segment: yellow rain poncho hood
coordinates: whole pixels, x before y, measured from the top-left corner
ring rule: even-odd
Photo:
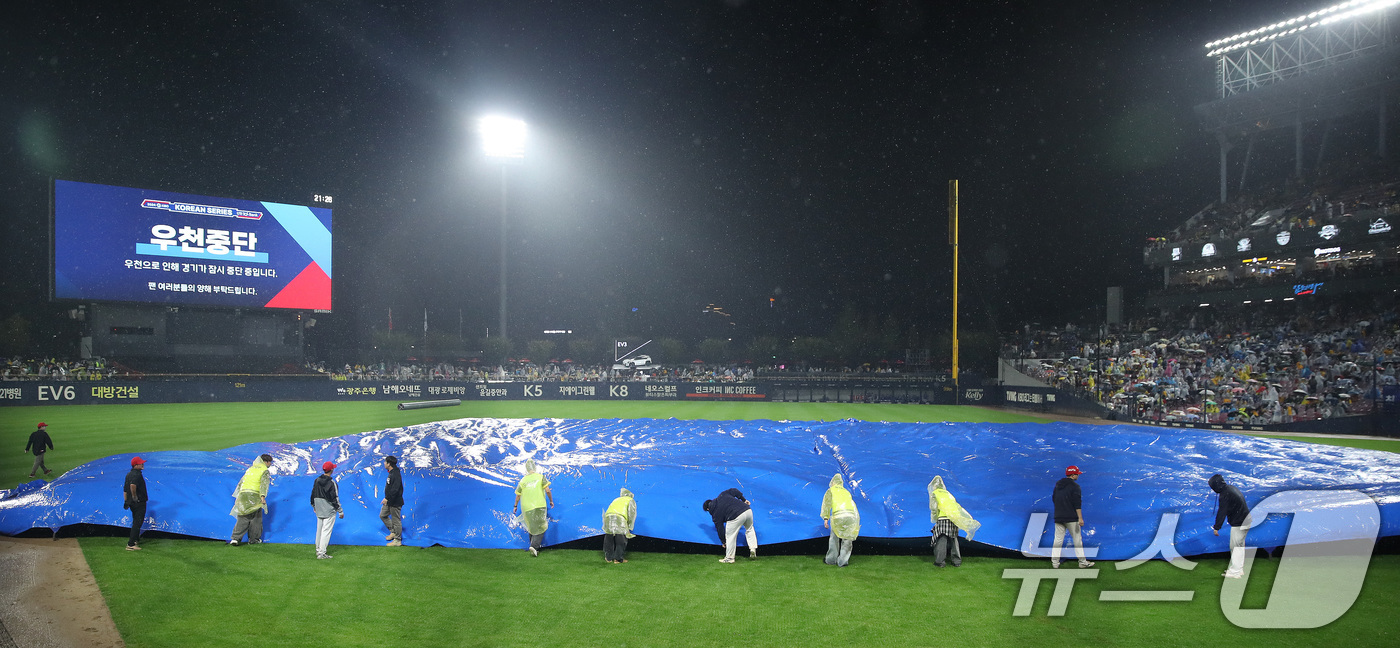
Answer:
[[[938,517],[946,517],[967,534],[967,539],[972,540],[976,531],[980,528],[980,523],[973,519],[969,513],[958,504],[956,500],[945,487],[941,476],[936,476],[930,483],[928,487],[930,506],[931,512],[936,510],[937,514],[931,514],[932,521],[936,523]]]
[[[840,473],[833,475],[823,499],[821,513],[822,520],[830,520],[831,528],[837,537],[846,540],[853,540],[858,537],[860,527],[859,514],[851,494],[844,486],[844,481]]]
[[[619,497],[613,500],[603,514],[603,531],[607,534],[625,534],[629,538],[635,537],[631,532],[634,527],[636,518],[636,506],[633,493],[625,488],[621,488]]]
[[[520,520],[522,524],[529,533],[535,535],[544,533],[548,526],[548,518],[547,503],[545,492],[550,484],[542,474],[538,473],[533,459],[527,459],[525,466],[525,475],[518,484],[515,493],[520,496]]]
[[[270,472],[271,466],[259,456],[245,472],[236,486],[233,495],[235,501],[230,515],[237,516],[248,515],[259,509],[266,510],[263,500],[267,495],[270,485]]]

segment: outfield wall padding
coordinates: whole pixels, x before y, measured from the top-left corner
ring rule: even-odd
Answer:
[[[525,459],[533,458],[551,482],[555,504],[545,543],[556,544],[601,534],[601,513],[623,486],[637,494],[638,535],[688,542],[719,543],[702,502],[729,488],[740,488],[753,504],[759,544],[826,537],[818,510],[831,475],[843,473],[859,508],[863,537],[918,538],[930,534],[927,483],[937,474],[982,527],[975,540],[1008,549],[1020,549],[1032,514],[1052,512],[1051,489],[1070,463],[1081,467],[1086,545],[1099,547],[1101,559],[1131,558],[1151,544],[1163,513],[1180,514],[1173,545],[1184,556],[1226,551],[1228,534],[1212,535],[1216,497],[1206,482],[1217,471],[1243,490],[1252,505],[1273,492],[1302,489],[1359,491],[1379,507],[1381,535],[1400,535],[1400,454],[1202,431],[1047,423],[1010,424],[633,420],[461,419],[295,444],[253,443],[217,452],[142,452],[151,499],[147,529],[225,540],[232,527],[232,489],[247,466],[261,452],[274,454],[274,475],[265,524],[267,542],[311,544],[316,525],[308,494],[323,462],[332,460],[347,516],[335,526],[333,544],[382,545],[385,532],[378,518],[385,479],[382,456],[400,456],[405,481],[404,540],[405,545],[524,549],[526,538],[510,511]],[[0,534],[80,524],[128,526],[130,518],[122,508],[121,488],[132,454],[85,463],[48,484],[34,482],[0,493]],[[1290,523],[1273,515],[1249,534],[1251,546],[1281,546]],[[1365,535],[1365,523],[1307,525],[1310,542]],[[1053,526],[1030,534],[1048,547]]]
[[[543,382],[337,381],[321,377],[293,377],[275,378],[258,376],[220,379],[103,381],[13,381],[0,383],[0,406],[236,402],[320,401],[325,402],[430,400],[453,399],[468,401],[514,400],[644,400],[681,401],[768,401],[770,385],[764,383],[648,382]]]

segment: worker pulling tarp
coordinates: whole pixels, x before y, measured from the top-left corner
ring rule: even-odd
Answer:
[[[839,472],[831,478],[828,489],[824,495],[822,505],[821,514],[822,520],[829,520],[831,529],[839,539],[854,541],[860,534],[860,520],[858,510],[851,494],[845,487],[844,480]]]

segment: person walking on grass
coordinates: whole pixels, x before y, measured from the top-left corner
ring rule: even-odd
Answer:
[[[731,488],[724,491],[714,499],[705,501],[702,506],[703,510],[710,513],[718,535],[725,548],[725,556],[719,562],[733,564],[735,559],[737,536],[740,528],[744,529],[750,559],[756,559],[758,543],[750,504],[738,489]]]
[[[315,542],[317,559],[329,559],[333,557],[327,553],[330,538],[337,516],[343,520],[344,514],[338,498],[338,488],[332,474],[336,466],[333,462],[328,461],[323,464],[323,473],[314,480],[311,496],[311,502],[318,520]]]
[[[942,476],[936,476],[928,485],[931,519],[935,524],[932,541],[936,567],[944,567],[951,547],[951,562],[954,567],[960,567],[962,563],[958,535],[960,529],[966,532],[970,541],[981,525],[965,511],[946,488]]]
[[[1237,579],[1242,577],[1245,552],[1245,544],[1248,527],[1252,525],[1249,508],[1241,491],[1236,487],[1227,483],[1221,474],[1214,474],[1208,481],[1209,486],[1218,496],[1216,518],[1212,531],[1217,537],[1223,523],[1228,521],[1231,528],[1229,538],[1230,557],[1227,570],[1222,574],[1226,578]]]
[[[825,527],[830,529],[828,548],[824,563],[841,567],[847,566],[852,552],[854,540],[858,537],[860,525],[859,514],[851,494],[844,486],[844,480],[838,472],[832,478],[822,501],[821,515]]]
[[[136,551],[141,549],[138,543],[147,508],[148,498],[146,485],[143,473],[144,460],[138,456],[131,458],[131,469],[127,475],[123,485],[124,503],[124,509],[130,509],[131,523],[128,543],[126,549],[130,551]]]
[[[262,542],[263,516],[267,509],[266,499],[269,490],[272,458],[270,454],[262,454],[254,460],[235,487],[233,494],[235,501],[230,514],[237,518],[228,545],[237,546],[246,532],[248,545]]]
[[[626,547],[628,539],[635,537],[631,532],[634,527],[636,516],[636,505],[632,492],[625,488],[621,488],[619,497],[615,498],[605,511],[603,516],[604,546],[605,561],[609,563],[626,563]]]
[[[550,483],[542,474],[538,473],[534,459],[527,459],[525,466],[525,474],[516,487],[512,515],[518,510],[521,523],[529,535],[528,551],[534,556],[538,556],[549,521],[547,509],[553,506]]]
[[[1051,558],[1052,568],[1058,568],[1065,534],[1069,533],[1073,541],[1079,568],[1092,567],[1095,563],[1086,559],[1083,551],[1081,534],[1083,523],[1081,496],[1081,488],[1076,481],[1083,472],[1076,466],[1071,465],[1066,468],[1066,476],[1055,483],[1052,498],[1054,509],[1054,541]]]
[[[33,478],[41,468],[46,476],[53,472],[45,466],[44,457],[46,452],[54,447],[51,438],[46,431],[47,423],[39,422],[35,431],[30,436],[24,452],[29,453],[32,447],[34,458],[29,477]]]
[[[404,504],[401,473],[397,465],[398,461],[395,456],[385,456],[384,465],[387,475],[384,497],[381,502],[380,518],[390,533],[386,537],[387,546],[402,546],[402,508]]]

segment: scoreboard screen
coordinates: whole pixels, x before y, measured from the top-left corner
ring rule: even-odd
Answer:
[[[56,299],[247,308],[331,310],[332,276],[332,214],[329,208],[184,194],[152,190],[54,180],[52,296]]]

